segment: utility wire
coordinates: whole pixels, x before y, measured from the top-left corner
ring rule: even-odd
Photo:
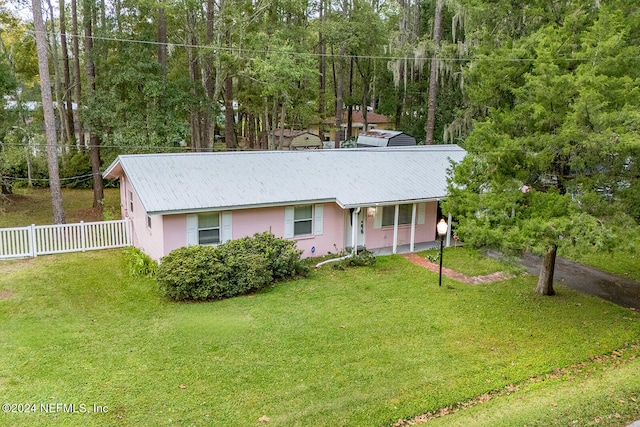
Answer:
[[[21,181],[29,181],[48,182],[51,180],[48,178],[32,178],[16,177],[4,175],[3,174],[0,178],[5,179]],[[92,174],[85,174],[87,175],[82,175],[78,176],[61,178],[58,180],[63,181],[67,181],[84,178],[92,177],[94,175]]]
[[[411,54],[399,55],[373,55],[345,54],[309,52],[303,52],[284,50],[271,50],[249,49],[237,47],[220,46],[180,43],[163,43],[155,41],[98,36],[94,35],[90,37],[94,40],[117,42],[122,43],[135,43],[156,46],[179,47],[184,48],[231,52],[236,52],[240,55],[245,54],[273,54],[312,57],[339,58],[368,59],[376,59],[392,61],[397,60],[426,61],[431,60],[434,56],[416,56]],[[520,58],[475,56],[462,58],[450,57],[442,57],[435,55],[439,61],[450,62],[463,62],[476,61],[497,62],[501,63],[508,62],[524,62],[547,61],[547,59],[535,58]],[[608,59],[605,57],[590,57],[578,58],[561,56],[557,56],[551,59],[566,61],[585,62],[590,61]],[[65,32],[65,36],[69,39],[73,39],[73,34]],[[26,30],[24,32],[35,36],[35,31],[31,30]],[[640,56],[630,56],[625,59],[640,59]],[[82,35],[78,38],[82,39],[87,36]],[[62,33],[54,32],[59,37]],[[256,59],[250,56],[245,59]]]

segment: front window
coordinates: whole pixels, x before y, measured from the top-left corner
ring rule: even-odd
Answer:
[[[312,205],[305,205],[303,206],[296,206],[294,210],[294,236],[308,235],[312,234],[313,213],[313,209]]]
[[[202,245],[220,244],[220,213],[207,213],[205,214],[198,214],[198,243]]]
[[[412,212],[412,204],[403,204],[399,206],[399,212],[398,225],[404,225],[411,224]],[[384,206],[382,216],[382,226],[394,226],[395,206]]]

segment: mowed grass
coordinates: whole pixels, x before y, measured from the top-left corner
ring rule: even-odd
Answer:
[[[486,275],[498,271],[507,270],[516,272],[515,267],[503,263],[495,259],[483,255],[481,251],[464,246],[453,246],[443,249],[442,266],[461,273],[469,277]],[[418,255],[426,258],[430,257],[434,259],[439,256],[440,249],[433,249],[419,252]],[[434,262],[439,263],[439,259]]]
[[[559,286],[555,298],[534,294],[535,278],[527,276],[480,286],[469,286],[444,277],[441,289],[437,286],[438,276],[397,256],[379,258],[376,266],[338,271],[324,267],[305,279],[280,283],[259,294],[210,303],[188,304],[171,303],[159,297],[153,280],[128,278],[120,250],[43,257],[0,264],[0,401],[37,404],[38,413],[1,413],[0,424],[22,426],[45,425],[193,425],[246,426],[265,425],[276,426],[381,426],[515,385],[523,390],[462,412],[479,417],[478,408],[528,396],[525,385],[535,378],[635,343],[640,334],[640,317],[637,313]],[[39,405],[56,403],[108,407],[108,413],[41,413]],[[639,406],[618,403],[615,409],[624,420],[638,414]],[[639,392],[637,381],[618,398],[627,401]],[[539,417],[554,408],[541,399]],[[595,388],[606,390],[617,385],[600,381]],[[632,361],[620,369],[639,365]],[[596,380],[592,374],[583,381]]]
[[[0,199],[0,228],[27,226],[31,224],[44,225],[53,224],[53,213],[49,188],[42,188],[36,187],[14,188],[14,195],[9,195],[9,200]],[[102,220],[100,214],[92,209],[93,201],[93,190],[62,188],[63,205],[67,223],[78,222],[84,220],[84,222]],[[118,188],[105,188],[104,193],[104,210],[115,219],[120,219],[120,197]]]

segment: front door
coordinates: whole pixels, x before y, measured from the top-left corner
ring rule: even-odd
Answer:
[[[357,246],[358,250],[362,250],[365,246],[365,232],[366,208],[361,208],[360,212],[358,213],[355,226],[356,228],[356,238]],[[346,241],[345,248],[352,248],[353,246],[353,215],[353,211],[350,209],[346,211],[345,215],[346,227],[345,226],[346,233]]]

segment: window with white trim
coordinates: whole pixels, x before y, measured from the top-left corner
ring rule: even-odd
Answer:
[[[148,214],[147,217],[147,226],[150,230],[152,227],[152,223],[151,218]]]
[[[293,226],[294,236],[311,235],[313,230],[313,205],[304,205],[302,206],[295,206],[294,209],[294,228]]]
[[[398,225],[406,225],[411,224],[412,214],[412,204],[403,204],[399,206]],[[382,226],[394,226],[395,210],[395,206],[384,206],[382,213]]]
[[[220,213],[216,212],[214,213],[204,213],[198,214],[198,243],[202,245],[220,244]]]
[[[133,195],[132,191],[128,191],[129,197],[129,211],[132,213],[134,210]]]

